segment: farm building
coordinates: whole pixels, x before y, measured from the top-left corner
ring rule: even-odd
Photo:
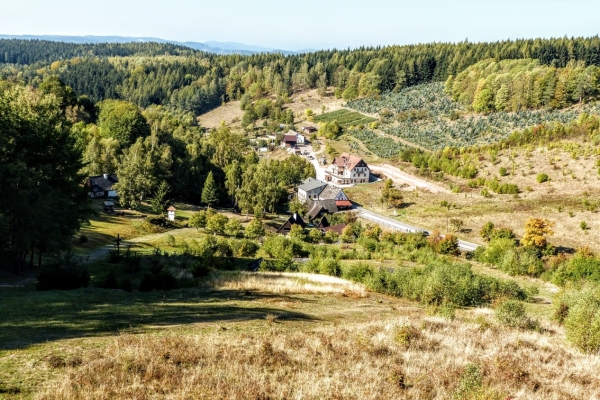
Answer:
[[[302,128],[302,132],[305,134],[309,135],[313,133],[318,131],[319,130],[315,127],[311,126],[303,126]]]
[[[290,132],[292,133],[289,133],[285,134],[283,139],[281,143],[281,147],[286,148],[286,147],[290,147],[292,148],[296,146],[297,142],[297,137],[295,132],[291,131]]]
[[[104,175],[94,176],[88,177],[84,185],[88,190],[88,196],[95,198],[110,198],[117,197],[117,194],[115,190],[113,190],[113,185],[118,182],[117,174],[102,174]]]

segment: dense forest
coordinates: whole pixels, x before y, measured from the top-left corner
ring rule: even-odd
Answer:
[[[456,76],[470,66],[484,60],[537,59],[540,64],[555,68],[564,68],[572,62],[580,62],[587,66],[600,65],[600,37],[589,38],[534,39],[485,43],[441,43],[319,51],[305,54],[286,56],[280,54],[232,55],[215,55],[168,44],[146,43],[86,45],[38,41],[0,40],[0,62],[5,61],[0,75],[6,79],[19,79],[36,86],[49,75],[57,75],[79,95],[84,94],[96,101],[117,97],[145,107],[151,104],[170,106],[200,114],[229,100],[245,97],[255,99],[267,94],[285,97],[297,90],[319,88],[322,92],[329,86],[335,86],[337,95],[349,99],[361,96],[372,96],[414,85],[434,81],[444,81],[450,76]]]
[[[560,68],[540,64],[539,60],[523,59],[521,60],[505,60],[498,62],[494,60],[486,60],[469,67],[455,77],[450,76],[445,84],[446,93],[452,96],[455,101],[461,102],[464,106],[477,112],[488,113],[494,111],[516,111],[532,108],[558,108],[596,98],[600,92],[600,68],[594,65],[586,66],[584,62],[569,62],[566,67]]]

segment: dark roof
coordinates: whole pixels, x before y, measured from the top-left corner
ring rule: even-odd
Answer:
[[[312,200],[308,199],[306,203],[308,210],[312,210],[315,206],[319,206],[322,207],[325,212],[331,213],[335,213],[339,211],[335,200],[331,199],[321,200]]]
[[[277,233],[283,233],[287,234],[293,225],[298,225],[302,227],[303,228],[305,228],[307,224],[304,222],[302,218],[298,214],[294,213],[294,214],[290,216],[288,220],[277,230]]]
[[[323,230],[324,232],[333,231],[341,235],[343,230],[346,226],[346,224],[339,224],[335,225],[323,228]]]
[[[326,228],[330,226],[329,222],[326,217],[323,217],[317,226],[318,229],[322,229]]]
[[[314,127],[310,126],[304,126],[302,129],[309,132],[316,132],[318,129]]]
[[[286,134],[283,139],[284,142],[292,142],[296,143],[297,139],[297,138],[296,134]]]
[[[308,215],[309,219],[313,219],[317,217],[324,209],[325,208],[321,205],[317,203],[313,203],[313,205],[307,215]]]
[[[94,176],[89,177],[86,186],[92,189],[93,192],[100,192],[113,190],[112,189],[113,184],[118,182],[117,174],[108,174],[106,179],[104,175]]]

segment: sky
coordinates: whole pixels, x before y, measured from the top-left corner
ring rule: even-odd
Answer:
[[[333,48],[436,42],[455,42],[467,39],[472,42],[525,38],[575,36],[592,36],[600,34],[599,12],[600,4],[599,0],[395,0],[201,0],[105,0],[97,1],[65,0],[4,0],[1,9],[3,15],[0,34],[19,35],[77,35],[153,37],[177,41],[230,41],[286,50]]]

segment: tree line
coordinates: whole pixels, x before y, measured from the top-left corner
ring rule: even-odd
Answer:
[[[516,111],[535,108],[561,108],[571,104],[578,103],[596,98],[600,92],[600,68],[594,65],[586,66],[584,62],[569,62],[566,67],[560,68],[541,64],[538,60],[529,59],[496,61],[490,58],[469,67],[455,77],[451,75],[445,83],[445,92],[466,107],[477,112],[488,113],[494,111]]]
[[[39,41],[0,40],[0,52],[5,63],[16,64],[2,68],[2,77],[20,79],[35,86],[49,75],[57,75],[79,95],[85,94],[96,102],[109,98],[127,100],[144,107],[154,104],[174,107],[199,114],[230,100],[241,99],[258,99],[269,94],[285,98],[295,91],[317,88],[322,95],[333,85],[337,96],[352,99],[358,96],[377,96],[383,92],[397,91],[405,87],[433,81],[445,81],[450,75],[456,76],[470,66],[484,60],[535,59],[542,65],[563,69],[571,62],[579,61],[587,66],[600,65],[600,37],[588,38],[533,39],[487,43],[436,43],[402,46],[370,47],[342,50],[333,49],[304,54],[285,56],[281,54],[219,55],[196,51],[179,46],[155,43],[82,45]]]

